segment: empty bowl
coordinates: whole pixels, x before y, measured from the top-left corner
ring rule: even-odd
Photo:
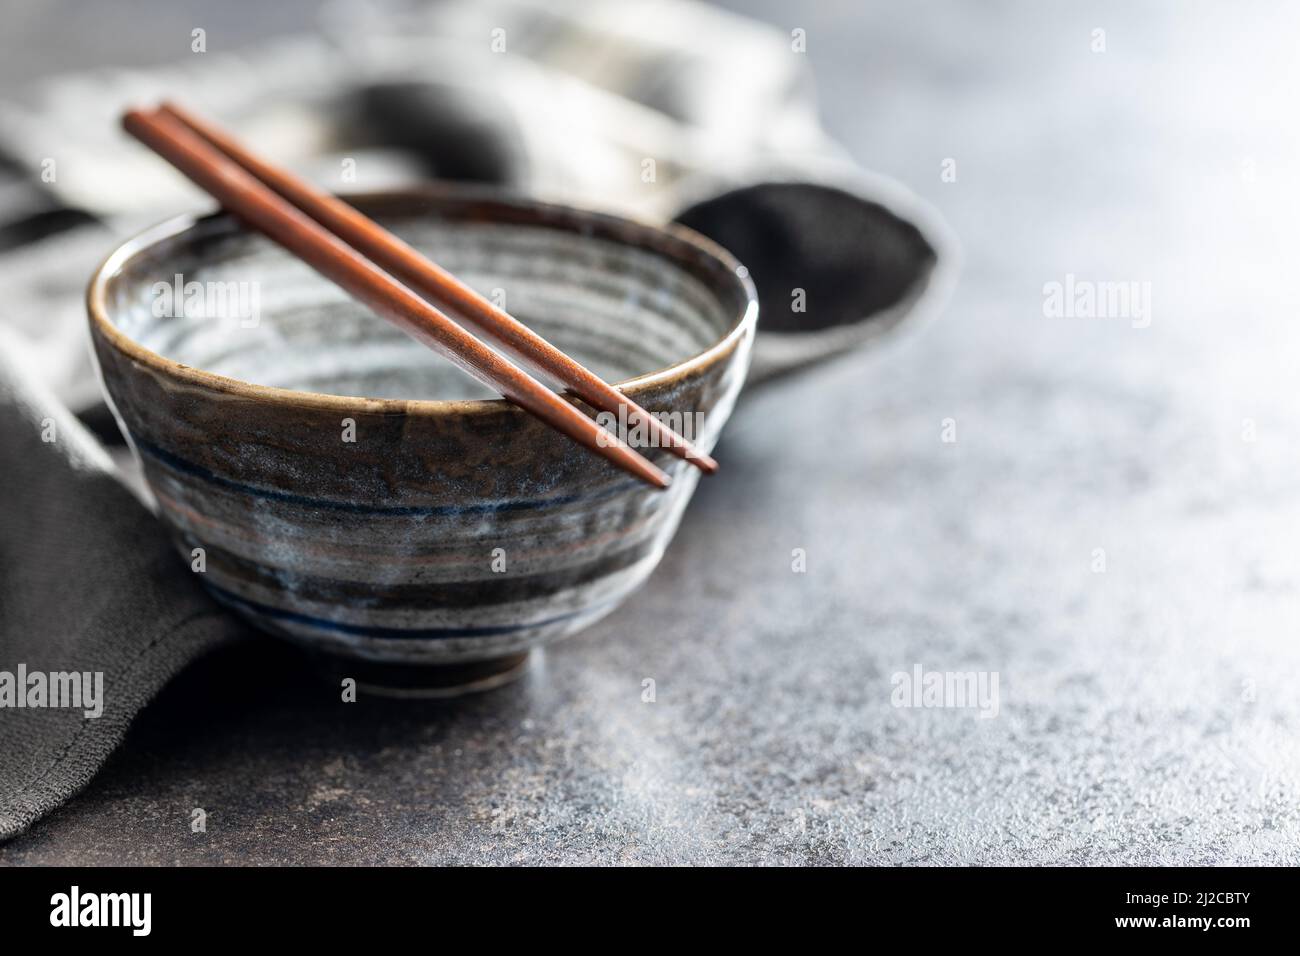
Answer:
[[[615,609],[656,567],[701,476],[694,468],[658,448],[640,449],[674,478],[666,492],[650,488],[511,405],[381,319],[279,247],[221,213],[171,220],[125,243],[99,268],[87,292],[91,332],[106,395],[142,465],[146,481],[187,565],[214,596],[263,630],[348,660],[345,669],[381,665],[384,683],[488,682],[518,665],[530,648],[575,633]],[[745,269],[721,248],[683,227],[662,228],[560,206],[457,189],[428,189],[352,197],[357,206],[623,391],[710,451],[746,376],[757,315],[756,295]]]

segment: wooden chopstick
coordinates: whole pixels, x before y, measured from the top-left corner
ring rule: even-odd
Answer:
[[[468,323],[535,370],[564,385],[595,408],[619,415],[632,425],[642,424],[654,445],[664,447],[709,474],[717,470],[717,462],[636,403],[464,283],[349,204],[252,154],[224,130],[165,100],[158,111],[178,121],[289,202],[327,228],[411,288]]]
[[[219,201],[226,209],[285,248],[423,344],[428,345],[515,404],[654,487],[667,488],[670,477],[629,446],[492,349],[484,345],[432,305],[267,188],[180,123],[168,116],[133,110],[123,115],[123,127]]]

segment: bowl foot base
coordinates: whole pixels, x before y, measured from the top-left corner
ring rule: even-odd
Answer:
[[[378,662],[330,657],[321,662],[333,678],[354,678],[360,693],[393,698],[428,699],[447,699],[491,690],[508,684],[522,677],[528,668],[531,652],[525,652],[482,661],[442,665],[426,665]]]

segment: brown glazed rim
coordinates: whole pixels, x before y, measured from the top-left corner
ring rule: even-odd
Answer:
[[[459,205],[470,211],[489,211],[486,221],[537,225],[609,239],[659,254],[698,275],[707,271],[734,282],[741,302],[730,330],[706,350],[667,367],[613,384],[623,391],[638,391],[682,378],[712,364],[732,350],[757,322],[758,296],[746,269],[725,249],[691,229],[673,224],[659,226],[625,217],[520,197],[480,187],[449,187],[429,185],[406,189],[350,194],[343,198],[362,203],[368,213],[388,204],[398,208],[416,202],[453,209]],[[165,241],[175,240],[187,232],[231,217],[222,210],[207,214],[185,214],[166,220],[129,238],[110,253],[92,276],[87,291],[87,307],[93,329],[122,355],[181,383],[236,396],[293,406],[356,411],[360,402],[368,412],[424,415],[498,412],[511,404],[504,399],[442,400],[432,399],[378,399],[311,392],[257,384],[184,365],[153,352],[123,333],[108,317],[107,287],[129,261]]]

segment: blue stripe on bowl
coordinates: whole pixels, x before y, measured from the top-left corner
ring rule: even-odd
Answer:
[[[585,606],[581,609],[538,621],[510,625],[458,628],[426,628],[412,629],[353,625],[315,617],[246,600],[205,580],[204,585],[217,600],[249,615],[293,622],[322,630],[356,636],[381,639],[412,639],[431,640],[455,638],[500,636],[549,626],[582,615],[588,615],[612,604],[613,600]]]
[[[539,510],[571,504],[581,501],[594,501],[615,496],[638,485],[637,479],[628,479],[605,486],[592,494],[559,496],[545,499],[485,502],[465,505],[425,506],[385,506],[360,504],[306,496],[256,487],[224,477],[154,445],[131,433],[132,441],[140,452],[172,470],[195,477],[212,484],[247,495],[299,506],[361,514],[376,514],[396,516],[454,516],[470,514],[492,514],[511,511]]]

